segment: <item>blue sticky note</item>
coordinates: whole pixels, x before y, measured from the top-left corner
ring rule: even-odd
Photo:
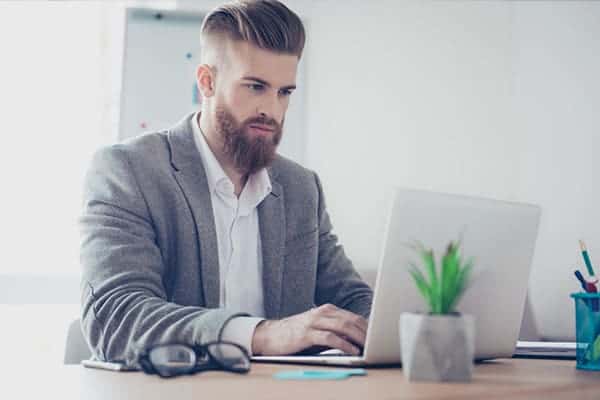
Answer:
[[[336,380],[345,379],[351,376],[359,376],[366,375],[365,369],[351,369],[347,370],[300,370],[282,371],[274,374],[274,379],[285,380]]]

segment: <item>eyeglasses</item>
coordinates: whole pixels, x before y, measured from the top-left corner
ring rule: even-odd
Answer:
[[[164,344],[154,346],[139,354],[138,361],[144,372],[150,374],[156,374],[165,378],[211,370],[223,370],[236,373],[247,373],[250,369],[250,358],[246,350],[238,344],[224,341],[217,341],[200,345],[192,346],[185,344]]]

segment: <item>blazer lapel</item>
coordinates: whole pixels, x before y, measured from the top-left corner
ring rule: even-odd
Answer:
[[[180,186],[190,206],[195,222],[200,242],[201,272],[205,306],[209,308],[219,308],[220,287],[217,239],[211,199],[206,174],[194,140],[191,120],[195,114],[191,114],[169,131],[168,138],[171,148],[171,158],[175,178]],[[280,318],[282,292],[282,282],[285,236],[285,213],[283,192],[280,184],[275,179],[277,174],[269,167],[272,191],[258,206],[258,211],[263,261],[263,289],[265,314],[267,318]]]
[[[175,178],[180,186],[187,200],[193,215],[200,242],[200,265],[205,306],[210,309],[219,307],[220,288],[219,273],[218,248],[212,203],[206,175],[200,155],[194,140],[191,120],[195,114],[191,114],[169,131],[168,138],[171,148],[171,159]]]
[[[283,263],[285,239],[285,218],[284,199],[280,184],[275,181],[270,170],[272,191],[258,206],[259,221],[263,260],[263,277],[264,305],[266,318],[279,318],[280,314],[282,293],[282,285]]]

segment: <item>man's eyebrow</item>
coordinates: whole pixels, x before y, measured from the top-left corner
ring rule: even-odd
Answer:
[[[245,76],[241,79],[246,80],[254,81],[267,87],[271,87],[271,84],[264,80],[256,77],[250,76]],[[296,85],[288,85],[281,88],[279,89],[288,90],[292,90],[296,89]]]

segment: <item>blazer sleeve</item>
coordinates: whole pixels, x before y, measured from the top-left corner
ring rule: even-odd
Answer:
[[[208,309],[196,306],[186,306],[168,302],[163,284],[166,268],[155,240],[155,233],[148,208],[128,161],[126,152],[119,144],[97,151],[85,178],[84,187],[83,212],[79,222],[81,236],[80,259],[82,267],[81,314],[82,330],[94,356],[101,360],[112,361],[119,360],[135,366],[138,351],[154,344],[174,342],[193,344],[217,339],[223,326],[232,318],[240,315],[221,309]]]
[[[346,255],[336,236],[332,231],[333,228],[326,207],[322,187],[318,177],[315,173],[315,178],[318,190],[318,224],[319,240],[318,260],[315,301],[317,305],[330,303],[367,318],[369,318],[373,294],[371,289],[362,279],[354,268],[352,263]]]

